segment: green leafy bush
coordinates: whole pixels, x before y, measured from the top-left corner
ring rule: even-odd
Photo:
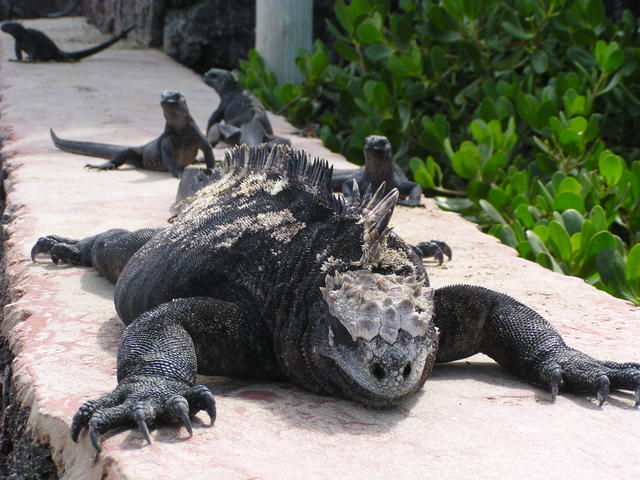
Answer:
[[[395,9],[385,0],[336,1],[336,25],[329,24],[339,59],[335,64],[323,43],[316,42],[312,53],[301,51],[296,62],[305,79],[301,84],[278,85],[255,51],[242,64],[241,81],[272,109],[283,111],[294,124],[320,123],[320,136],[329,148],[344,153],[352,162],[361,163],[364,137],[377,132],[390,138],[398,161],[428,193],[434,194],[442,207],[457,210],[519,251],[520,255],[560,272],[578,276],[615,295],[640,303],[640,99],[640,42],[637,19],[627,12],[616,24],[605,16],[602,0],[401,0]]]

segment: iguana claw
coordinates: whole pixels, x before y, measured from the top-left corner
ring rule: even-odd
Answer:
[[[147,415],[146,417],[146,412],[145,408],[143,404],[139,404],[135,409],[134,414],[134,418],[139,429],[145,439],[149,445],[152,443],[148,427],[146,421]]]
[[[562,371],[560,366],[556,365],[550,371],[548,375],[549,379],[549,386],[551,391],[552,401],[554,401],[557,396],[562,380]]]
[[[190,400],[194,406],[207,412],[212,425],[214,424],[216,417],[216,404],[214,396],[208,388],[203,385],[196,385],[192,390]]]
[[[65,238],[54,235],[49,235],[44,237],[40,237],[36,242],[32,248],[30,254],[31,260],[35,262],[35,259],[38,254],[45,254],[50,253],[55,246],[61,244],[73,245],[77,243],[77,240]],[[58,262],[52,258],[52,259],[56,264]]]
[[[85,168],[89,169],[90,170],[97,170],[101,171],[108,170],[114,170],[118,167],[112,162],[108,161],[99,165],[89,164],[85,164]]]
[[[609,379],[606,375],[602,374],[598,378],[597,382],[598,384],[597,398],[598,400],[598,407],[602,407],[609,393],[610,383]]]
[[[192,424],[189,417],[189,405],[186,399],[182,396],[176,395],[171,400],[172,407],[177,417],[179,417],[182,423],[188,431],[190,437],[193,436],[193,431]]]
[[[215,417],[215,401],[209,389],[203,385],[191,386],[180,381],[160,377],[146,378],[141,377],[129,382],[121,382],[113,392],[105,395],[99,399],[90,401],[81,406],[73,419],[71,430],[72,439],[76,442],[83,427],[88,427],[90,440],[96,451],[101,452],[100,434],[121,426],[136,424],[146,442],[151,445],[149,426],[158,421],[169,419],[178,420],[192,437],[193,429],[189,415],[203,409],[209,414],[213,424]]]

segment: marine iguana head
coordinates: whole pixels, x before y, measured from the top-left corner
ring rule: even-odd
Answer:
[[[366,136],[364,149],[365,159],[365,169],[366,175],[371,184],[372,190],[376,190],[382,182],[386,181],[388,185],[393,175],[393,164],[391,144],[387,138],[383,136],[372,135],[367,137]]]
[[[365,144],[364,149],[365,153],[372,156],[376,158],[384,159],[387,155],[391,155],[391,145],[387,137],[375,135],[371,135],[365,138]]]
[[[315,325],[312,337],[313,349],[321,366],[321,370],[344,395],[368,406],[381,407],[395,404],[419,389],[427,379],[433,365],[438,344],[438,333],[433,321],[433,289],[425,287],[426,274],[397,237],[390,238],[388,224],[398,198],[398,192],[395,188],[381,201],[374,200],[363,206],[361,223],[364,227],[364,241],[362,258],[348,265],[339,261],[331,274],[327,274],[321,289],[322,303],[316,312],[321,318]],[[383,185],[374,197],[382,197]]]
[[[162,92],[161,97],[161,102],[160,102],[166,121],[172,123],[185,121],[189,116],[188,109],[184,95],[180,91],[167,90]]]
[[[242,90],[242,88],[234,76],[232,72],[222,69],[212,68],[206,72],[203,78],[205,83],[216,90],[216,92],[220,95],[236,90]]]
[[[16,38],[22,34],[26,30],[20,23],[14,22],[4,22],[0,27],[2,31],[11,35]]]

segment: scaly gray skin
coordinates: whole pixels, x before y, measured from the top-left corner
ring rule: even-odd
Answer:
[[[214,168],[215,160],[211,146],[201,132],[190,114],[184,96],[178,91],[166,91],[162,93],[161,104],[166,122],[164,131],[159,137],[140,147],[130,147],[108,144],[61,139],[51,130],[51,136],[54,143],[59,149],[69,152],[110,159],[99,165],[86,164],[86,167],[99,170],[113,170],[126,163],[142,168],[159,171],[169,171],[176,177],[180,177],[185,167],[191,164],[195,161],[198,150],[203,152],[207,169]]]
[[[421,207],[420,198],[422,193],[421,188],[417,183],[408,180],[401,168],[393,162],[391,145],[388,139],[383,136],[372,135],[366,138],[364,147],[365,165],[356,169],[340,170],[333,172],[332,187],[334,191],[341,191],[346,195],[351,195],[353,180],[357,182],[361,191],[365,191],[369,186],[372,191],[376,191],[384,181],[387,191],[397,188],[400,194],[399,204],[414,207]]]
[[[330,193],[331,170],[323,160],[309,161],[304,153],[284,148],[242,147],[227,153],[222,176],[189,199],[170,227],[135,231],[113,230],[78,241],[52,236],[39,238],[32,250],[32,257],[45,252],[56,263],[92,266],[115,283],[115,307],[126,327],[118,353],[117,386],[113,392],[83,404],[74,417],[71,430],[74,441],[85,426],[95,448],[100,451],[100,434],[123,425],[136,425],[149,442],[148,424],[178,420],[191,432],[190,416],[202,408],[215,418],[215,401],[207,387],[195,384],[196,373],[269,379],[283,378],[316,393],[346,397],[373,408],[395,405],[422,387],[435,362],[451,361],[482,352],[529,381],[550,389],[554,397],[559,389],[597,394],[601,405],[610,388],[635,390],[636,405],[640,396],[640,364],[603,362],[566,346],[557,331],[537,313],[509,297],[477,286],[455,285],[433,290],[419,257],[388,227],[398,196],[397,190],[362,197],[356,191],[349,201]]]
[[[126,36],[135,27],[132,26],[124,30],[110,39],[96,46],[78,51],[68,52],[61,50],[55,43],[55,42],[44,33],[35,29],[26,28],[19,23],[13,22],[6,22],[0,27],[2,31],[13,36],[15,40],[15,48],[16,61],[23,61],[23,52],[27,54],[26,62],[37,62],[54,61],[63,62],[76,61],[99,52],[107,48]]]
[[[207,137],[213,146],[222,141],[230,145],[246,144],[250,146],[266,143],[290,145],[290,140],[281,137],[275,136],[266,112],[259,100],[252,94],[242,88],[230,71],[214,68],[205,73],[204,80],[207,85],[215,89],[220,98],[220,103],[209,119],[207,125]]]

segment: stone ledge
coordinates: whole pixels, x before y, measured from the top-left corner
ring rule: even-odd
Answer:
[[[53,457],[63,478],[93,479],[176,478],[210,479],[283,478],[458,478],[463,477],[636,478],[640,465],[637,456],[640,414],[633,409],[631,394],[614,393],[603,410],[579,395],[562,395],[551,405],[548,394],[517,379],[483,355],[437,367],[424,390],[400,408],[385,411],[369,410],[347,401],[317,396],[286,384],[252,383],[223,378],[202,378],[217,394],[219,416],[215,426],[209,427],[204,413],[196,417],[193,439],[182,429],[164,427],[152,431],[153,445],[147,446],[138,431],[114,431],[105,438],[102,455],[96,459],[85,433],[76,445],[69,438],[70,419],[81,402],[111,390],[115,384],[115,356],[122,328],[112,305],[113,286],[91,270],[31,262],[27,255],[37,236],[54,233],[77,238],[115,227],[133,229],[164,224],[169,216],[178,181],[167,174],[129,169],[99,173],[83,170],[84,158],[54,150],[47,131],[50,126],[66,136],[137,145],[157,136],[164,125],[158,103],[161,90],[182,89],[195,119],[202,125],[215,106],[216,96],[196,75],[155,50],[129,49],[125,44],[75,64],[9,64],[14,42],[1,36],[2,128],[10,135],[4,145],[8,212],[12,216],[5,243],[9,300],[2,329],[16,357],[13,363],[13,384],[23,405],[31,408],[29,424],[35,438],[51,446]],[[568,343],[596,356],[616,360],[640,360],[637,346],[640,341],[640,309],[597,290],[575,278],[561,276],[515,256],[515,252],[453,213],[441,212],[427,199],[425,209],[397,208],[394,228],[409,241],[437,238],[448,241],[454,251],[454,261],[430,268],[432,284],[473,283],[508,293],[544,314],[563,334]],[[51,33],[54,38],[74,38],[74,49],[99,37],[82,19],[25,22]],[[326,151],[316,139],[293,139],[293,143],[344,168],[345,160]],[[282,134],[292,130],[282,118],[274,118],[276,132]]]

